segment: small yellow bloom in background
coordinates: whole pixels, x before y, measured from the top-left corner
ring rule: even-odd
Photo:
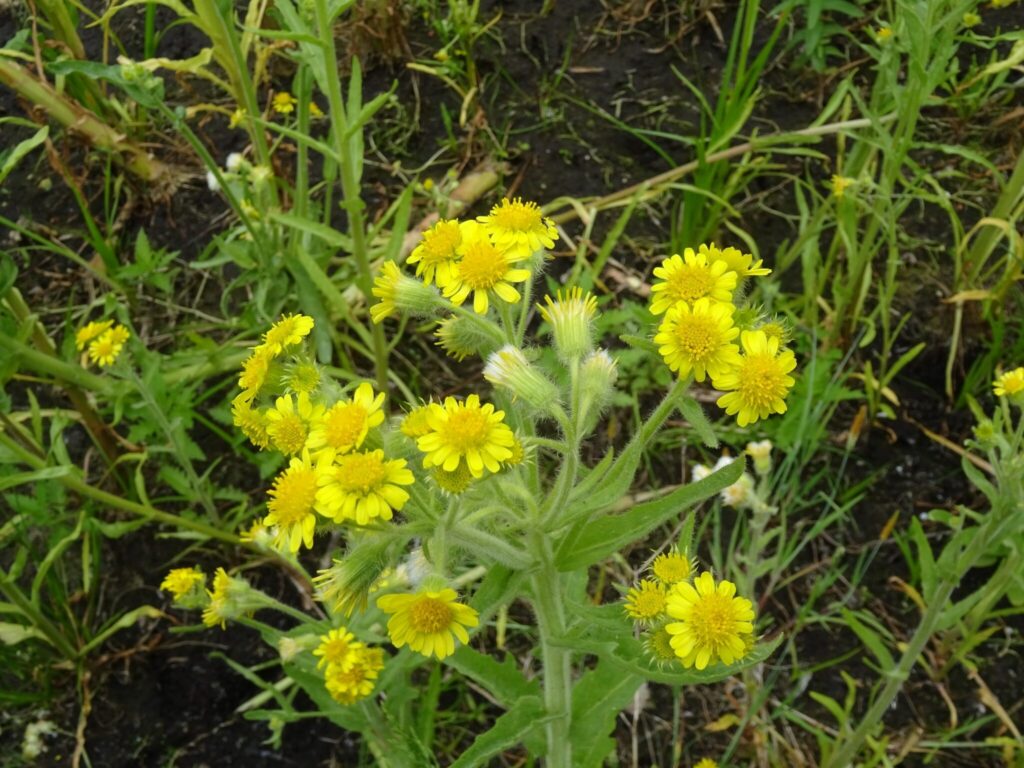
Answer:
[[[310,450],[322,450],[332,458],[335,453],[346,453],[361,446],[367,435],[369,429],[380,425],[384,419],[384,414],[381,408],[385,398],[384,392],[375,396],[371,384],[364,382],[358,386],[352,398],[336,403],[326,410],[322,418],[310,433],[308,443]]]
[[[833,196],[837,199],[843,199],[847,189],[855,185],[856,181],[855,179],[836,174],[831,177],[831,188]]]
[[[203,624],[210,627],[220,625],[222,629],[226,628],[226,622],[229,618],[233,618],[233,613],[228,609],[229,591],[233,581],[222,566],[214,573],[213,590],[208,590],[210,602],[203,612],[202,617]]]
[[[416,277],[422,277],[426,283],[434,283],[441,288],[451,282],[453,266],[458,257],[457,249],[462,245],[462,226],[459,221],[442,219],[423,233],[423,238],[413,250],[407,260],[409,264],[416,264]]]
[[[431,404],[427,418],[431,432],[417,439],[418,449],[425,454],[423,463],[424,469],[438,466],[449,472],[456,470],[460,463],[465,463],[474,477],[483,477],[484,469],[495,474],[500,470],[500,463],[511,457],[515,438],[510,428],[504,422],[504,411],[495,411],[493,404],[487,403],[482,405],[478,396],[473,394],[463,402],[448,396],[443,405]]]
[[[656,335],[654,341],[667,365],[682,378],[692,374],[696,381],[702,382],[709,376],[714,381],[740,364],[739,346],[732,341],[741,335],[733,320],[734,305],[705,297],[696,300],[692,305],[682,301],[668,309]]]
[[[247,402],[251,402],[259,393],[266,381],[273,355],[264,349],[257,348],[242,364],[242,371],[238,380],[238,385],[243,391],[241,398]]]
[[[517,466],[522,463],[526,458],[526,451],[523,444],[518,438],[514,437],[514,441],[510,449],[512,454],[509,458],[502,462],[503,465],[507,467],[512,467]]]
[[[316,656],[321,657],[316,667],[322,668],[328,665],[334,665],[342,672],[348,671],[355,664],[359,657],[359,651],[365,647],[363,643],[356,641],[355,636],[344,627],[332,629],[326,634],[320,637],[320,645],[312,652]]]
[[[325,675],[325,687],[334,699],[344,705],[350,705],[369,696],[373,691],[377,677],[384,664],[384,655],[382,649],[373,647],[364,647],[355,651],[353,663],[346,671],[335,665],[328,665]]]
[[[748,638],[752,638],[754,614],[751,600],[735,596],[736,584],[723,580],[717,586],[711,573],[705,571],[690,584],[685,582],[677,583],[670,592],[667,601],[667,613],[677,621],[666,625],[667,632],[672,636],[671,644],[684,666],[703,670],[710,664],[720,660],[727,665],[741,659],[749,652]]]
[[[405,312],[415,315],[432,316],[442,303],[436,289],[418,280],[404,275],[396,263],[392,261],[384,262],[381,273],[375,280],[372,295],[381,301],[369,308],[373,322],[378,324],[387,318]]]
[[[430,402],[412,409],[402,420],[400,426],[400,431],[408,437],[415,439],[424,435],[431,431],[427,418],[430,411]]]
[[[324,117],[324,113],[315,101],[309,101],[309,113],[312,118],[317,119]]]
[[[296,393],[312,394],[320,385],[321,377],[320,369],[314,362],[306,361],[301,361],[289,367],[284,383],[287,387]]]
[[[467,465],[461,462],[454,471],[449,472],[436,466],[431,474],[435,482],[442,491],[452,495],[458,495],[466,491],[472,485],[474,478]]]
[[[558,238],[557,229],[551,220],[544,217],[539,206],[533,202],[524,202],[521,198],[517,197],[512,200],[505,198],[498,204],[493,207],[488,215],[478,217],[477,221],[482,224],[498,246],[512,248],[518,256],[526,258],[544,249],[551,249]]]
[[[397,287],[402,275],[398,265],[392,261],[384,262],[381,273],[375,280],[372,290],[372,295],[380,300],[377,304],[373,305],[370,309],[372,321],[378,324],[387,318],[397,315],[395,302]]]
[[[730,415],[737,415],[737,423],[743,427],[776,413],[784,413],[787,407],[784,399],[796,381],[788,374],[796,368],[796,360],[791,350],[780,347],[777,339],[770,339],[761,331],[744,331],[741,335],[743,350],[740,363],[734,368],[720,376],[715,382],[716,388],[727,391],[716,403]]]
[[[272,107],[275,113],[286,115],[294,112],[297,100],[288,92],[279,92],[274,95],[272,102]]]
[[[994,379],[993,386],[994,395],[1001,397],[1011,397],[1024,392],[1024,367],[1019,367],[1015,369],[1004,373]]]
[[[971,28],[981,23],[982,19],[980,15],[974,12],[967,12],[963,14],[962,22],[966,28]]]
[[[267,433],[274,447],[286,455],[296,455],[306,448],[310,432],[318,426],[323,419],[325,408],[321,403],[314,403],[306,393],[300,393],[294,400],[290,394],[277,398],[274,407],[268,410],[265,415]]]
[[[298,345],[310,333],[314,326],[314,321],[311,317],[300,314],[285,314],[264,335],[263,342],[254,350],[261,351],[273,357],[281,353],[288,347]]]
[[[597,309],[597,299],[590,293],[584,293],[580,287],[572,287],[563,292],[559,289],[554,300],[549,295],[545,297],[546,306],[538,304],[538,310],[545,321],[550,325],[556,349],[563,360],[571,360],[581,357],[591,351],[593,344],[591,325]]]
[[[89,342],[95,339],[108,330],[113,324],[114,320],[104,320],[102,321],[92,321],[77,331],[75,339],[76,349],[81,352]]]
[[[695,252],[692,248],[687,248],[682,256],[675,254],[663,260],[660,266],[653,270],[653,275],[661,280],[652,285],[650,311],[656,315],[662,314],[679,302],[692,303],[704,297],[726,303],[730,303],[738,281],[737,273],[731,270],[728,262],[722,259],[709,263],[708,254]]]
[[[624,609],[628,616],[635,621],[642,623],[648,623],[664,614],[667,603],[667,587],[653,580],[645,579],[628,590],[624,604]]]
[[[435,188],[435,181],[431,178],[427,178],[422,182],[422,186],[425,192],[430,192]]]
[[[673,547],[670,551],[659,555],[655,558],[651,566],[651,572],[658,581],[667,586],[671,586],[686,581],[691,578],[696,566],[693,560],[684,552],[680,552],[677,548]]]
[[[437,591],[424,589],[412,594],[395,594],[383,596],[377,599],[377,606],[384,612],[392,615],[388,622],[388,633],[394,645],[399,648],[408,644],[411,650],[428,657],[433,656],[443,659],[454,653],[456,637],[463,645],[470,641],[465,627],[475,627],[478,623],[478,612],[472,608],[458,602],[456,592],[449,587]]]
[[[644,640],[644,646],[647,653],[655,663],[660,666],[664,666],[670,663],[679,662],[671,645],[671,636],[663,626],[650,631],[646,636]]]
[[[1008,7],[1013,4],[1016,0],[992,0],[991,5],[992,8],[997,9]]]
[[[274,546],[295,553],[303,544],[308,548],[312,547],[316,521],[317,494],[322,472],[311,462],[308,452],[304,451],[302,457],[293,457],[285,470],[275,478],[272,488],[268,492],[268,514],[263,520],[263,525],[274,528]]]
[[[247,116],[247,111],[243,108],[239,107],[233,111],[229,119],[229,129],[236,129],[244,121]]]
[[[876,30],[875,37],[880,44],[887,44],[892,40],[894,33],[891,27],[887,25],[885,25]]]
[[[90,360],[100,367],[106,367],[112,365],[120,354],[129,336],[127,329],[119,325],[115,325],[107,330],[102,332],[99,336],[89,343],[88,354]]]
[[[745,452],[753,461],[756,473],[760,475],[768,474],[771,470],[772,464],[772,458],[771,456],[773,445],[769,439],[755,442],[750,442],[746,445]]]
[[[159,588],[172,594],[174,601],[179,599],[190,592],[198,585],[205,586],[206,576],[198,567],[172,569],[164,579]]]
[[[414,484],[414,476],[403,459],[386,460],[383,450],[350,453],[335,457],[335,464],[324,470],[317,495],[318,512],[340,523],[350,519],[360,525],[367,525],[375,519],[390,520],[393,516],[393,512],[401,509],[409,499],[409,493],[399,487]]]
[[[762,266],[763,259],[754,259],[753,254],[745,254],[737,248],[729,247],[722,249],[713,243],[700,245],[697,253],[705,255],[708,264],[712,264],[718,261],[724,261],[728,266],[729,270],[735,272],[740,279],[747,277],[765,276],[771,273],[771,269]]]
[[[524,282],[531,277],[530,269],[515,267],[516,263],[528,258],[529,254],[518,250],[510,243],[499,243],[490,236],[482,225],[467,221],[462,227],[462,242],[458,248],[459,258],[453,265],[450,275],[442,287],[444,296],[460,307],[472,293],[474,312],[484,315],[488,310],[492,296],[511,304],[520,301],[521,295],[512,284]]]
[[[704,758],[694,765],[694,768],[719,768],[718,763],[714,760],[710,758]]]

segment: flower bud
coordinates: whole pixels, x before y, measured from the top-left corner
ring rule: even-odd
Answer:
[[[384,264],[380,277],[376,278],[372,292],[380,301],[370,309],[373,323],[380,323],[384,318],[403,313],[419,316],[429,316],[434,314],[443,303],[436,289],[402,273],[395,262],[389,261]]]
[[[581,408],[585,422],[591,419],[595,420],[608,404],[614,391],[614,385],[617,379],[617,366],[615,362],[606,350],[600,349],[588,355],[581,365],[579,373],[579,384]]]
[[[460,316],[452,316],[441,322],[435,333],[437,344],[450,356],[460,361],[471,355],[477,355],[484,357],[491,353],[498,345],[495,338],[486,332],[488,327],[483,321],[479,322],[469,318]]]
[[[767,475],[772,470],[772,463],[771,454],[773,446],[770,440],[757,441],[759,442],[749,442],[746,447],[746,453],[753,461],[755,470],[759,476]]]
[[[597,302],[595,297],[577,287],[572,287],[564,295],[558,290],[555,301],[549,296],[545,297],[546,306],[538,305],[540,313],[544,319],[551,327],[555,348],[563,362],[578,359],[590,352],[593,346],[591,322],[596,311]]]
[[[537,409],[545,410],[560,399],[557,387],[540,372],[529,363],[522,351],[511,345],[507,345],[489,356],[483,372],[485,379],[498,386],[505,388],[516,398],[520,398]]]

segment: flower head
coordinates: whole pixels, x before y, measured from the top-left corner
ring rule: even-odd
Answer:
[[[732,341],[741,334],[733,320],[734,306],[730,303],[714,301],[706,297],[697,300],[691,305],[681,301],[668,310],[654,339],[666,364],[682,378],[691,374],[699,383],[710,375],[713,381],[736,366],[740,362],[739,347]]]
[[[637,622],[648,623],[663,615],[666,608],[667,588],[654,580],[644,579],[628,591],[625,601],[624,608],[628,616]]]
[[[319,387],[321,379],[320,369],[314,362],[307,360],[301,360],[288,367],[284,381],[285,386],[293,392],[311,394]]]
[[[435,467],[432,473],[435,482],[441,490],[451,495],[459,495],[464,492],[471,486],[474,479],[468,467],[465,463],[460,463],[454,471],[449,472],[439,467]]]
[[[401,312],[417,315],[430,315],[435,311],[441,300],[436,290],[430,286],[403,274],[397,265],[392,260],[384,263],[381,275],[376,278],[371,294],[381,300],[370,308],[371,316],[374,323],[378,323]]]
[[[730,302],[738,281],[737,273],[731,270],[727,261],[723,259],[708,263],[708,253],[697,253],[691,248],[686,248],[682,257],[677,254],[665,259],[652,273],[661,280],[652,284],[651,312],[658,316],[679,302],[692,303],[703,297],[726,303]]]
[[[244,121],[247,116],[247,111],[243,108],[239,107],[233,111],[229,119],[229,129],[236,129]]]
[[[279,92],[274,95],[272,102],[273,109],[276,113],[285,115],[293,113],[298,101],[288,92]]]
[[[311,430],[316,428],[323,419],[325,409],[323,405],[318,403],[314,404],[306,393],[299,393],[294,401],[290,393],[277,398],[274,407],[266,412],[267,433],[274,447],[286,455],[297,454],[307,447],[307,441]]]
[[[401,421],[400,427],[400,431],[408,437],[415,439],[424,435],[431,431],[427,418],[430,411],[430,403],[413,408]]]
[[[496,243],[480,225],[468,222],[463,229],[462,242],[458,249],[460,259],[455,262],[448,279],[443,286],[445,296],[458,306],[462,305],[472,292],[474,312],[486,314],[492,295],[508,303],[517,303],[521,296],[511,283],[524,282],[530,277],[530,270],[515,267],[515,263],[529,256],[516,250],[509,245]]]
[[[464,360],[467,356],[479,354],[484,355],[495,346],[494,339],[482,332],[470,318],[453,315],[440,322],[434,335],[437,339],[436,345],[442,348],[447,355],[459,361]]]
[[[736,585],[723,579],[717,586],[711,572],[704,571],[692,584],[682,582],[675,585],[667,598],[667,613],[677,621],[666,625],[666,629],[672,637],[671,644],[684,666],[702,670],[719,659],[728,665],[743,658],[748,652],[753,631],[754,612],[750,599],[735,597]]]
[[[506,389],[516,398],[521,398],[535,408],[545,409],[558,400],[558,388],[537,369],[531,365],[521,350],[512,345],[507,345],[488,356],[483,373],[485,379],[495,385]]]
[[[351,665],[346,669],[336,665],[328,665],[325,675],[325,686],[332,697],[341,704],[350,705],[370,695],[373,691],[377,677],[384,664],[383,651],[379,648],[365,646],[354,651]]]
[[[658,666],[665,666],[672,662],[677,662],[677,658],[674,650],[671,645],[671,636],[662,625],[649,631],[645,638],[644,645],[648,655]]]
[[[704,757],[699,762],[694,765],[694,768],[719,768],[718,763],[714,760],[710,758]]]
[[[288,347],[301,343],[314,327],[314,321],[311,317],[299,314],[286,314],[265,333],[263,343],[256,347],[256,351],[262,351],[271,357],[278,355]]]
[[[265,414],[261,411],[254,408],[240,395],[232,403],[232,418],[234,425],[238,427],[254,446],[262,450],[268,448],[270,439],[267,430],[267,425]]]
[[[597,300],[592,294],[583,292],[580,287],[571,287],[564,293],[557,291],[555,301],[549,296],[545,297],[546,306],[538,305],[541,316],[551,327],[556,349],[563,360],[577,359],[590,351],[592,347],[591,324],[597,308]]]
[[[105,367],[113,364],[119,355],[128,337],[128,332],[124,327],[116,325],[103,332],[89,344],[88,351],[89,358],[100,367]]]
[[[409,494],[400,487],[414,483],[414,477],[404,459],[386,460],[383,451],[379,450],[349,453],[335,457],[335,464],[324,472],[317,497],[318,511],[337,522],[351,520],[360,525],[367,525],[374,519],[391,520],[394,510],[400,510],[409,499]]]
[[[771,471],[772,463],[771,453],[774,446],[770,440],[766,439],[765,440],[748,442],[745,448],[745,452],[753,460],[756,472],[760,475],[764,475]]]
[[[511,247],[523,257],[528,257],[543,249],[551,249],[558,238],[557,229],[551,220],[544,217],[539,206],[533,202],[523,202],[521,198],[517,197],[512,200],[504,198],[501,203],[493,206],[489,215],[478,217],[477,221],[484,225],[491,236],[498,245]]]
[[[700,245],[698,252],[705,255],[708,263],[712,264],[717,261],[724,261],[727,265],[728,270],[735,272],[740,279],[755,276],[765,276],[771,273],[771,269],[762,266],[763,259],[754,259],[753,254],[745,254],[741,251],[733,247],[720,248],[713,243]]]
[[[264,525],[275,527],[274,546],[296,553],[303,544],[308,548],[312,547],[316,521],[315,513],[318,487],[323,470],[312,464],[308,452],[304,451],[302,458],[293,457],[288,467],[276,477],[270,491],[268,505],[269,514],[263,520]]]
[[[197,566],[192,568],[178,568],[170,570],[160,585],[160,589],[171,593],[175,601],[190,593],[199,585],[205,586],[206,576]]]
[[[238,385],[243,391],[243,396],[246,401],[252,401],[258,394],[266,382],[272,360],[274,356],[264,348],[256,348],[250,356],[242,363],[242,371],[238,380]]]
[[[856,181],[855,179],[836,174],[831,177],[831,188],[833,196],[838,200],[844,198],[847,189],[855,185]]]
[[[113,324],[114,320],[104,320],[100,321],[92,321],[77,331],[75,338],[75,343],[77,351],[82,351],[89,342],[95,339],[108,330]]]
[[[310,433],[308,442],[310,450],[326,449],[332,456],[336,453],[346,453],[360,447],[368,434],[368,430],[381,424],[385,418],[381,407],[385,397],[384,393],[374,394],[372,386],[364,381],[357,388],[351,399],[339,402],[327,409],[322,418]]]
[[[763,331],[745,331],[740,335],[744,353],[736,366],[715,378],[716,388],[727,391],[716,403],[730,415],[738,414],[737,423],[742,427],[775,413],[784,413],[786,409],[785,397],[796,381],[788,374],[796,368],[796,360],[791,350],[781,348],[777,339],[767,337]]]
[[[413,250],[407,260],[411,264],[416,264],[416,276],[422,276],[426,283],[434,282],[439,286],[445,286],[451,279],[452,266],[458,257],[457,249],[462,245],[462,225],[456,220],[441,219],[433,226],[424,232],[422,240]]]
[[[385,595],[377,599],[377,606],[384,612],[392,615],[388,622],[388,633],[394,645],[400,648],[408,643],[410,649],[425,656],[435,656],[442,659],[454,653],[456,637],[464,645],[469,639],[465,627],[475,627],[478,623],[477,610],[458,602],[456,592],[448,587],[438,590],[423,589],[413,594],[397,594]]]
[[[993,382],[993,390],[995,395],[999,397],[1013,397],[1018,395],[1024,391],[1024,367],[1017,367],[1019,368],[1000,374]]]
[[[685,552],[681,552],[674,546],[671,550],[656,557],[651,566],[651,572],[658,581],[667,586],[671,586],[689,580],[692,576],[696,566],[694,561]]]
[[[425,454],[423,464],[425,468],[438,466],[451,473],[463,462],[467,465],[472,475],[478,478],[482,476],[485,468],[494,474],[500,470],[500,463],[510,457],[514,436],[510,428],[504,422],[504,411],[495,411],[493,404],[481,404],[478,396],[473,394],[463,402],[448,396],[443,405],[431,404],[427,418],[431,431],[417,440],[418,448]]]
[[[352,667],[359,657],[358,651],[364,647],[363,643],[356,641],[355,636],[343,627],[329,630],[327,634],[320,637],[320,643],[317,648],[313,650],[313,655],[321,657],[316,667],[321,668],[328,665],[334,665],[341,671],[346,671]]]
[[[965,27],[971,28],[980,24],[982,20],[980,15],[975,12],[965,12],[962,18],[962,22]]]

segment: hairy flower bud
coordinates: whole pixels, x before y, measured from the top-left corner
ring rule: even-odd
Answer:
[[[539,371],[529,363],[522,351],[511,345],[507,345],[489,356],[483,372],[485,379],[498,386],[507,389],[515,398],[520,398],[535,408],[544,410],[558,401],[559,392],[556,386]]]
[[[546,306],[538,305],[539,312],[551,327],[555,348],[563,362],[579,359],[592,350],[593,344],[591,324],[597,307],[597,298],[577,287],[572,287],[563,295],[561,291],[557,292],[555,301],[549,296],[545,297]]]

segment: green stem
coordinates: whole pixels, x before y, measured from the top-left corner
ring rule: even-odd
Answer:
[[[36,607],[32,602],[28,600],[15,583],[11,581],[6,573],[0,571],[0,591],[10,602],[14,604],[23,615],[31,621],[33,626],[41,632],[45,637],[66,659],[73,660],[77,658],[79,653],[61,633]]]
[[[525,552],[509,544],[500,538],[464,524],[446,531],[450,542],[473,552],[476,557],[485,560],[494,560],[520,571],[528,569],[533,563],[532,558]]]
[[[95,375],[78,366],[67,363],[55,357],[31,348],[16,339],[0,333],[0,350],[18,358],[30,368],[39,373],[46,374],[81,388],[107,396],[113,395],[114,387],[110,379]]]

